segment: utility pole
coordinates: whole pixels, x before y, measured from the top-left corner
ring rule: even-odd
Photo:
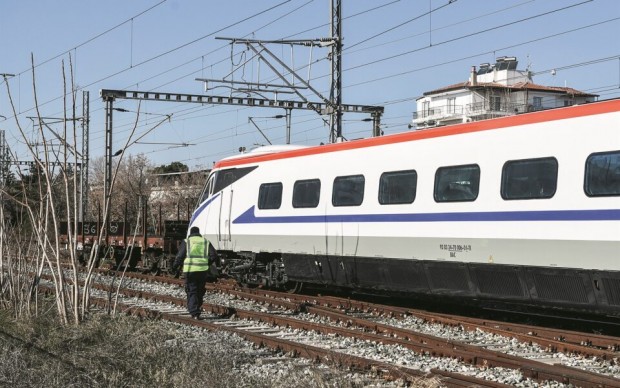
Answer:
[[[342,25],[341,27],[342,15],[341,0],[331,0],[331,37],[332,41],[331,52],[331,87],[330,100],[334,110],[332,113],[330,121],[330,142],[342,142],[342,111],[341,107],[342,101],[342,82],[341,78],[342,72]]]
[[[286,144],[290,144],[291,142],[291,117],[292,109],[288,107],[285,111],[286,125]]]
[[[80,184],[81,188],[80,191],[81,199],[80,218],[83,223],[86,220],[88,204],[89,180],[89,124],[90,120],[89,115],[89,91],[83,91],[82,108],[82,146],[80,176]]]
[[[4,188],[5,182],[8,177],[9,165],[9,154],[8,147],[6,143],[5,133],[4,130],[0,130],[0,188]],[[16,76],[14,74],[4,73],[0,73],[0,77],[2,77],[3,83],[7,83],[9,78]],[[0,115],[5,121],[7,117]]]
[[[102,227],[104,231],[103,237],[107,246],[107,226],[109,223],[108,216],[110,212],[109,208],[111,204],[109,200],[111,197],[112,162],[112,139],[113,117],[113,104],[115,97],[111,95],[101,96],[105,102],[105,150],[105,168],[104,175],[105,173],[103,198],[104,208],[104,213],[103,217],[104,221]]]
[[[9,157],[8,148],[6,144],[5,134],[5,130],[0,130],[0,189],[3,189],[5,184],[8,177],[9,165]]]

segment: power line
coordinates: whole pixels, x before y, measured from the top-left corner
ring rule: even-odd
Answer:
[[[553,38],[570,33],[598,26],[615,21],[620,20],[620,17],[616,17],[611,19],[564,31],[559,33],[553,34],[504,47],[498,48],[475,54],[446,61],[423,67],[373,79],[365,80],[362,82],[355,84],[348,85],[347,87],[353,87],[369,83],[413,73],[434,68],[441,66],[458,62],[486,55],[492,54],[498,51],[506,50],[544,40]],[[425,47],[418,50],[428,49],[430,47]]]
[[[184,64],[172,68],[160,73],[155,76],[145,79],[139,82],[145,82],[170,71],[193,62],[222,49],[228,46],[228,44],[220,47],[184,63]],[[401,1],[399,0],[395,0],[388,3],[365,10],[343,18],[344,21],[370,12],[376,11],[380,9],[394,4]],[[280,21],[284,17],[288,16],[294,12],[309,4],[312,0],[299,7],[254,30],[253,33],[262,29],[272,24],[276,21]],[[202,66],[201,69],[196,70],[163,84],[158,85],[155,89],[163,87],[184,77],[188,77],[196,74],[205,69]],[[319,28],[329,26],[329,22],[282,38],[280,39],[288,39]],[[229,60],[229,57],[227,57],[212,63],[208,66],[213,66]],[[314,63],[317,63],[326,59],[326,56],[325,58],[324,58]],[[247,37],[250,33],[242,36]],[[301,68],[302,70],[305,66]]]
[[[535,1],[536,0],[527,0],[518,4],[507,7],[474,17],[439,27],[426,31],[389,41],[380,43],[376,45],[372,46],[368,46],[360,49],[354,50],[350,50],[351,47],[346,48],[342,51],[347,51],[348,54],[355,53],[366,50],[373,49],[379,47],[385,47],[385,45],[395,43],[420,36],[429,33],[440,31],[476,20],[484,18],[493,15],[508,11],[513,9]]]
[[[367,13],[376,11],[380,9],[394,4],[400,2],[400,0],[395,0],[388,3],[371,8],[342,18],[343,21],[362,15]],[[283,39],[287,39],[321,28],[328,27],[331,23],[325,23],[318,26],[308,29],[299,32],[282,38]]]
[[[456,2],[458,0],[451,0],[445,4],[435,8],[427,12],[405,21],[374,35],[373,35],[347,47],[347,49],[352,49],[352,48],[376,38],[410,23],[430,14],[446,7]]]
[[[195,112],[193,109],[192,111],[186,110],[189,112],[186,114],[193,114]],[[198,110],[202,110],[204,108],[200,107],[196,107],[196,111]],[[379,79],[384,79],[387,77],[383,77]],[[364,81],[367,83],[370,81],[368,80]],[[374,80],[370,80],[371,83]],[[345,69],[348,70],[352,70],[350,69]],[[185,110],[180,110],[183,111],[187,111]],[[487,54],[486,52],[485,54]],[[408,71],[407,73],[409,73]]]
[[[346,69],[348,70],[352,70],[400,57],[406,55],[421,51],[422,50],[446,44],[451,43],[495,30],[541,17],[565,10],[591,2],[592,0],[587,0],[580,3],[574,4],[525,18],[475,32],[450,39],[437,43],[401,53],[362,64]]]
[[[141,12],[122,22],[110,28],[79,44],[74,47],[44,61],[36,65],[32,68],[27,69],[17,74],[21,75],[49,62],[67,54],[79,48],[120,27],[129,22],[133,22],[133,20],[139,17],[162,4],[168,0],[163,0],[158,3]]]
[[[539,14],[491,28],[464,35],[431,45],[426,46],[388,57],[378,59],[374,61],[368,62],[342,70],[347,71],[353,70],[388,60],[394,59],[405,55],[410,54],[466,38],[494,30],[537,18],[585,4],[594,1],[592,0],[587,0],[581,2]],[[312,79],[315,80],[330,76],[326,74]],[[297,71],[303,69],[310,65],[305,65],[295,70]],[[364,82],[353,85],[356,86],[367,83],[369,81],[364,81]],[[392,77],[382,77],[375,80],[381,80]],[[526,43],[534,42],[543,39],[536,39]],[[601,23],[605,23],[617,19],[612,19]],[[509,48],[518,46],[523,44],[507,47]],[[556,36],[562,34],[555,34],[550,37]],[[404,72],[399,74],[405,74],[410,72]],[[587,28],[595,25],[583,27]],[[488,52],[484,54],[488,54],[493,52]],[[351,86],[351,85],[344,87],[347,88]],[[318,62],[318,60],[313,63],[313,64]],[[577,29],[571,31],[576,31]],[[497,51],[497,49],[492,51]]]
[[[291,0],[288,0],[242,20],[216,31],[174,48],[164,53],[159,54],[142,62],[92,82],[86,85],[81,87],[83,89],[114,77],[130,69],[141,65],[180,49],[214,34],[250,19],[251,18],[271,10],[282,5]],[[166,1],[163,1],[118,25],[104,32],[69,50],[46,61],[46,63],[77,48],[82,46],[111,31],[131,21],[135,18],[145,13],[151,9]],[[345,18],[346,19],[352,18],[394,4],[400,0],[396,0],[370,9],[365,10]],[[294,12],[310,3],[312,0],[270,22],[254,31],[257,31]],[[145,82],[151,79],[166,73],[172,70],[192,62],[201,57],[198,57],[186,63],[160,73],[153,77],[140,81]],[[55,98],[39,105],[42,106],[62,98],[62,96]],[[214,50],[204,55],[208,55],[226,46]],[[189,75],[193,74],[204,69],[201,69],[188,74]],[[183,77],[178,78],[165,84],[166,85]],[[223,59],[214,64],[220,63],[227,59]],[[30,108],[22,113],[32,110],[34,108]]]
[[[604,62],[619,59],[620,55],[619,55],[593,60],[557,67],[555,69],[559,70],[575,68]],[[237,135],[230,136],[226,136],[213,139],[211,136],[216,135],[212,133],[212,134],[196,138],[190,141],[195,141],[206,137],[210,138],[200,142],[201,143],[206,143],[212,141],[219,140],[236,136]],[[392,101],[386,101],[381,103],[381,105],[388,105],[395,104],[412,101],[416,99],[416,97],[410,97]],[[548,72],[551,70],[546,70],[535,73],[538,74]],[[226,132],[233,128],[229,128],[219,131],[221,132]],[[297,124],[305,122],[303,121],[296,121]],[[304,121],[307,122],[312,121],[315,119],[311,119]],[[439,65],[434,65],[429,67],[431,68],[435,67]],[[195,109],[185,109],[185,111],[193,110]],[[213,114],[208,114],[207,116],[213,116]],[[217,113],[219,114],[223,112]]]
[[[175,47],[169,50],[156,55],[132,66],[128,67],[90,83],[80,87],[83,89],[106,80],[143,65],[174,52],[182,48],[186,47],[218,33],[254,18],[281,6],[293,0],[285,0],[277,4],[254,14],[237,21],[210,33]],[[39,104],[39,107],[43,106],[65,97],[64,96],[60,96]],[[25,113],[30,111],[35,108],[33,107],[20,113]],[[72,50],[70,50],[62,54],[63,55]],[[163,2],[167,0],[162,0]]]
[[[315,0],[310,0],[298,7],[284,14],[277,17],[265,24],[251,32],[243,36],[244,38],[271,25],[276,22],[281,20],[286,17],[298,11],[313,2]],[[229,46],[229,44],[225,44],[221,46],[202,55],[184,63],[184,64],[172,68],[160,73],[155,76],[145,79],[139,82],[145,82],[150,80],[156,77],[178,68],[182,66],[203,58]],[[179,77],[166,83],[158,85],[150,90],[159,89],[162,87],[186,77],[197,74],[199,72],[205,70],[202,65],[201,68]],[[210,67],[225,62],[230,58],[224,58],[222,59],[210,64]]]

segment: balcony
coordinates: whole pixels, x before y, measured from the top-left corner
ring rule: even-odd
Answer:
[[[435,107],[413,113],[413,117],[412,124],[416,126],[420,129],[445,125],[455,124],[459,122],[474,121],[513,115],[540,110],[549,109],[549,107],[512,103],[505,103],[497,101],[484,101],[460,106],[448,105]]]
[[[526,112],[528,108],[527,104],[505,103],[495,103],[491,101],[484,101],[466,105],[466,109],[467,115],[471,117],[475,120],[477,116],[493,117],[513,115]],[[533,111],[531,105],[529,111]]]
[[[413,113],[413,122],[416,124],[420,124],[425,122],[443,120],[450,120],[456,118],[461,118],[463,114],[463,106],[457,105],[445,105],[443,106],[439,106]]]

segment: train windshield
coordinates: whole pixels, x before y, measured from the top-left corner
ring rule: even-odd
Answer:
[[[211,173],[208,179],[204,190],[200,200],[201,203],[210,196],[220,191],[246,175],[258,167],[259,166],[251,166],[253,167],[238,168],[234,168],[215,171]]]
[[[214,178],[217,173],[218,172],[212,172],[209,176],[206,183],[204,187],[198,203],[196,207],[197,207],[209,197],[212,191]]]

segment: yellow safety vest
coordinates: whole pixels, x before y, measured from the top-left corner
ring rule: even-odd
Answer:
[[[191,236],[185,240],[186,244],[186,257],[183,264],[183,272],[193,272],[208,271],[209,267],[208,258],[208,248],[209,242],[201,236]]]

